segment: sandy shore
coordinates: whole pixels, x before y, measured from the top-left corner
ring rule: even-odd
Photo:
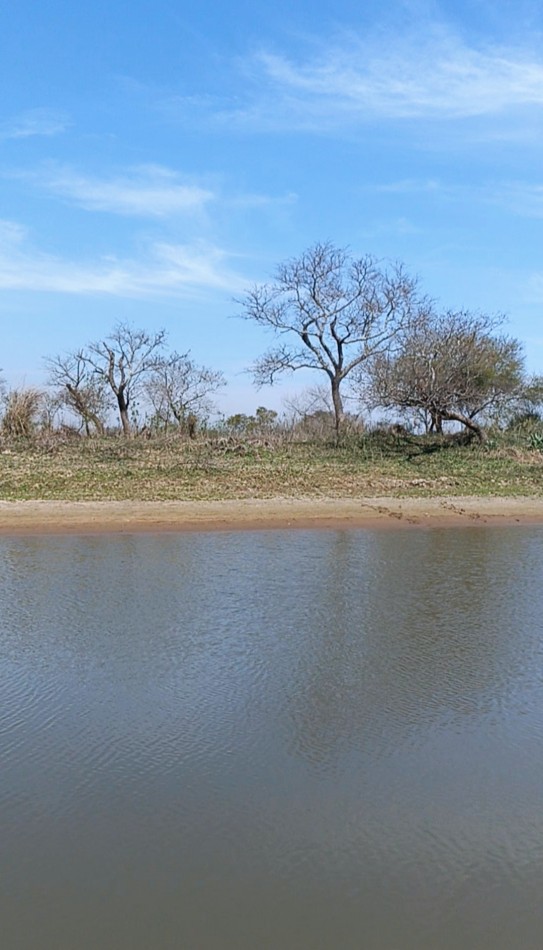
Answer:
[[[412,498],[305,499],[277,498],[269,500],[235,500],[211,502],[78,502],[46,501],[0,502],[0,533],[7,534],[117,532],[215,530],[233,530],[296,527],[304,528],[413,527],[430,527],[480,525],[543,524],[543,498],[448,497]]]

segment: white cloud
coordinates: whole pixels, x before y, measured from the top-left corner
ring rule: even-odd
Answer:
[[[304,57],[290,57],[275,52],[261,51],[244,63],[249,87],[254,96],[238,107],[217,109],[215,120],[269,128],[333,129],[344,124],[380,120],[453,120],[486,116],[491,117],[515,114],[525,108],[543,106],[543,58],[519,48],[470,46],[444,28],[427,25],[424,30],[400,40],[387,33],[368,40],[350,33]]]
[[[254,193],[238,194],[225,198],[224,203],[227,208],[246,210],[263,210],[294,206],[298,201],[298,194],[294,192],[288,192],[284,195],[274,196]]]
[[[367,190],[370,190],[386,194],[412,194],[427,193],[434,194],[442,192],[444,188],[443,184],[438,180],[434,179],[404,179],[399,181],[367,186]]]
[[[43,108],[37,108],[23,113],[0,124],[0,140],[13,139],[21,139],[36,136],[52,136],[63,132],[69,124],[67,117],[64,113],[54,110]]]
[[[0,219],[0,253],[3,247],[13,247],[22,243],[26,237],[27,231],[21,224],[7,219]]]
[[[365,186],[364,190],[381,194],[429,196],[433,201],[437,198],[457,202],[468,202],[472,207],[476,204],[489,204],[500,207],[520,217],[543,218],[543,184],[518,181],[496,181],[479,184],[451,183],[434,179],[406,179],[399,181]]]
[[[292,193],[276,196],[254,193],[225,194],[182,179],[180,174],[169,168],[159,165],[148,165],[127,169],[121,174],[101,177],[87,175],[67,166],[59,166],[51,163],[34,172],[4,171],[4,177],[22,179],[54,195],[87,210],[113,213],[128,216],[159,218],[172,217],[181,214],[196,214],[212,202],[227,209],[244,210],[265,210],[292,205],[297,201],[297,195]]]
[[[263,70],[273,82],[294,92],[300,91],[316,97],[333,99],[342,108],[370,115],[392,118],[451,118],[494,114],[513,106],[543,104],[543,63],[523,61],[506,53],[483,53],[469,48],[443,48],[412,51],[375,57],[366,62],[362,50],[347,55],[332,50],[324,63],[295,65],[270,54],[260,56]]]
[[[154,165],[134,168],[121,175],[108,177],[95,177],[82,174],[68,167],[51,166],[28,177],[54,195],[67,199],[88,210],[109,212],[131,216],[164,217],[182,213],[197,212],[215,197],[211,191],[194,184],[182,181],[177,173],[163,166]]]
[[[32,247],[24,229],[15,222],[0,221],[0,289],[82,295],[107,295],[123,298],[134,298],[160,296],[196,296],[215,291],[234,293],[244,288],[246,281],[229,267],[229,255],[224,250],[201,242],[191,245],[155,243],[137,258],[123,258],[111,256],[92,261],[76,261],[49,254]]]

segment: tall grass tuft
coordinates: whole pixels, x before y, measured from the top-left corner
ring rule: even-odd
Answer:
[[[40,407],[41,399],[41,394],[39,390],[30,387],[23,389],[12,389],[4,397],[4,410],[0,425],[2,435],[8,438],[18,438],[31,436],[35,428]]]

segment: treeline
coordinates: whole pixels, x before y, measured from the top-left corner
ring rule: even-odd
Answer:
[[[543,379],[527,374],[522,344],[503,332],[504,317],[466,310],[439,310],[400,265],[383,265],[371,256],[355,258],[347,251],[325,242],[278,266],[273,282],[255,286],[238,303],[241,316],[268,329],[278,341],[251,366],[255,385],[271,384],[284,373],[313,369],[324,384],[325,406],[295,405],[290,419],[307,428],[309,421],[333,432],[336,440],[359,423],[357,415],[345,411],[347,397],[367,415],[383,410],[398,417],[407,428],[441,434],[448,422],[482,442],[488,422],[506,427],[514,417],[538,419],[543,401]],[[216,400],[227,384],[223,372],[197,363],[190,354],[168,351],[166,331],[153,333],[119,322],[107,337],[87,344],[76,351],[47,358],[48,391],[29,389],[5,391],[1,424],[3,435],[28,436],[39,426],[52,430],[70,425],[86,435],[107,433],[116,417],[116,428],[126,436],[178,431],[193,437],[217,409]],[[277,413],[260,406],[254,417],[240,413],[223,420],[223,425],[237,433],[269,433],[282,425]]]

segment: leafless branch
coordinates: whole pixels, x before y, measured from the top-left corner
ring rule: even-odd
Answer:
[[[342,385],[346,378],[376,354],[391,346],[396,338],[427,303],[418,294],[416,281],[406,275],[401,265],[383,266],[370,255],[354,260],[348,251],[328,243],[319,243],[297,257],[278,266],[274,283],[254,286],[240,302],[241,316],[300,343],[300,347],[286,342],[270,350],[254,363],[252,370],[256,385],[274,382],[282,372],[310,369],[325,373],[329,380],[337,435],[344,415]]]

